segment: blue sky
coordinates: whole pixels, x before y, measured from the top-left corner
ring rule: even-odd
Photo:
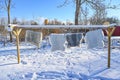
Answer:
[[[64,1],[65,0],[14,0],[14,8],[11,9],[11,18],[17,17],[19,19],[24,19],[28,20],[38,17],[46,18],[51,19],[57,18],[56,19],[63,21],[69,20],[74,21],[74,17],[75,5],[73,3],[69,4],[64,7],[58,8],[57,6],[61,5]],[[108,11],[108,16],[113,17],[118,17],[120,20],[119,12],[120,14],[120,10],[119,9],[117,10],[108,10],[109,12]],[[119,2],[120,2],[119,0],[113,0],[112,4],[113,3],[115,4]],[[2,16],[6,16],[6,13],[3,13]]]
[[[54,19],[55,18],[59,20],[65,20],[69,19],[72,20],[74,19],[74,4],[70,4],[65,7],[58,8],[57,6],[58,6],[64,2],[64,0],[51,0],[53,1],[49,0],[14,0],[15,6],[16,7],[11,10],[11,16],[14,17],[29,19],[33,19],[33,17],[42,17],[50,19]]]

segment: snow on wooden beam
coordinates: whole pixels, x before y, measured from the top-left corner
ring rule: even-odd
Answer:
[[[59,29],[61,28],[70,29],[68,28],[73,29],[79,29],[84,28],[82,29],[87,28],[103,28],[112,27],[116,26],[116,24],[102,25],[20,25],[14,24],[10,24],[10,26],[14,27],[12,26],[19,28],[29,28],[33,29],[31,28],[36,29],[44,28],[51,29]]]

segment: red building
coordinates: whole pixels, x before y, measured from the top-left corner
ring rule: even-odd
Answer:
[[[116,26],[116,28],[112,35],[113,36],[120,36],[120,26]],[[105,37],[107,35],[105,30],[103,30]]]

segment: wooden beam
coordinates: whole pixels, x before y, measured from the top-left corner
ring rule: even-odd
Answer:
[[[19,40],[19,35],[22,29],[17,29],[13,31],[13,32],[16,37],[16,39],[17,51],[18,63],[19,65],[20,61],[20,53]]]
[[[111,58],[111,47],[110,49],[111,45],[111,37],[115,29],[115,27],[110,28],[112,27],[108,27],[108,29],[106,30],[108,38],[108,63],[107,67],[110,68]]]

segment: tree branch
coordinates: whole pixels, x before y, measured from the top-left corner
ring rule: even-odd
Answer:
[[[68,0],[65,0],[63,4],[56,7],[58,7],[59,8],[65,6],[68,2]]]

